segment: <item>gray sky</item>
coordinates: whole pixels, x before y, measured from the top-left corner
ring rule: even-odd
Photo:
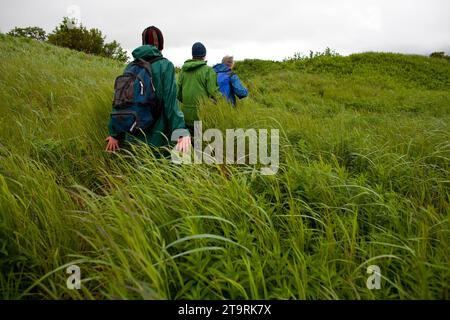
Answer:
[[[429,54],[434,51],[444,51],[450,54],[450,1],[446,0],[314,0],[262,0],[258,1],[230,0],[224,1],[208,0],[137,0],[119,1],[97,0],[1,0],[0,5],[0,30],[5,33],[15,26],[39,26],[50,32],[59,24],[63,16],[79,16],[82,23],[89,28],[99,28],[107,37],[107,41],[117,40],[128,52],[140,45],[142,29],[150,25],[157,25],[166,37],[164,55],[178,65],[190,57],[192,44],[199,40],[207,46],[209,64],[214,64],[227,54],[233,54],[236,59],[255,58],[280,60],[297,52],[322,51],[328,46],[342,54],[347,54],[366,51],[382,51],[423,54]]]

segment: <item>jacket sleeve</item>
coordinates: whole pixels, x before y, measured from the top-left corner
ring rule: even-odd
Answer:
[[[112,125],[112,121],[111,116],[108,123],[108,127],[109,135],[115,138],[117,138],[118,135],[117,132],[115,132]]]
[[[243,86],[239,78],[235,73],[231,78],[231,83],[233,87],[233,90],[236,95],[239,99],[242,99],[248,96],[248,89]]]
[[[175,70],[173,65],[170,61],[163,73],[162,77],[163,89],[163,96],[164,112],[167,119],[169,128],[170,134],[174,131],[178,129],[185,129],[185,125],[184,116],[179,107],[177,100],[177,87],[175,75]]]
[[[217,81],[217,75],[215,71],[211,68],[208,68],[208,71],[206,75],[206,86],[207,92],[209,97],[216,101],[221,97]]]
[[[182,85],[183,81],[182,80],[183,74],[182,70],[179,74],[177,84],[177,98],[182,104],[183,102],[182,89]]]
[[[113,128],[112,122],[112,118],[110,117],[109,121],[108,126],[109,135],[114,138],[118,140],[122,140],[125,139],[125,133],[120,133],[116,132]]]

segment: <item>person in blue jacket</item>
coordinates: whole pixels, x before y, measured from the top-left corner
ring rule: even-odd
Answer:
[[[217,79],[220,91],[225,98],[234,106],[236,106],[236,97],[242,99],[248,96],[248,90],[242,84],[239,78],[236,74],[232,72],[234,65],[234,58],[231,56],[225,56],[222,61],[222,63],[214,66],[214,70],[217,74]]]

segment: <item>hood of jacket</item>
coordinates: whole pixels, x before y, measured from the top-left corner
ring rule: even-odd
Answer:
[[[191,59],[192,60],[187,60],[184,64],[182,68],[183,71],[191,71],[200,67],[207,65],[207,62],[203,60],[199,60]]]
[[[217,73],[227,73],[231,71],[230,67],[228,65],[221,63],[223,64],[218,64],[213,67],[214,71]]]
[[[150,45],[144,45],[135,49],[132,53],[133,57],[136,59],[140,59],[149,60],[153,58],[160,57],[162,56],[161,52],[154,46]]]

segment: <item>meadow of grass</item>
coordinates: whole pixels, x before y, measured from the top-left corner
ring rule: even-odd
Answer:
[[[223,102],[202,106],[203,128],[277,128],[281,131],[280,170],[276,176],[262,176],[256,167],[247,166],[218,167],[205,165],[179,166],[155,156],[148,147],[112,155],[104,152],[114,79],[124,68],[120,63],[29,40],[0,36],[0,273],[0,299],[448,299],[450,282],[450,65],[448,60],[386,53],[367,53],[341,57],[320,57],[279,62],[250,60],[239,63],[236,70],[252,95],[234,110]],[[68,290],[66,267],[75,263],[81,268],[82,290]],[[381,290],[369,290],[366,286],[369,265],[379,265],[382,275]]]

